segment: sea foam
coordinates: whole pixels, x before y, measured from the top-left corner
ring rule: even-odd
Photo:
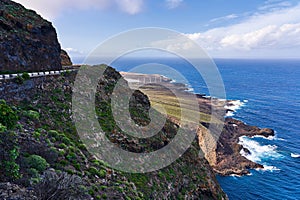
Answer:
[[[299,154],[291,153],[291,157],[294,158],[300,158],[300,155]]]
[[[244,100],[243,102],[239,100],[230,100],[232,101],[228,101],[227,105],[224,106],[224,108],[229,110],[226,114],[227,118],[228,117],[234,116],[234,113],[243,106],[244,106],[247,101],[248,103],[248,100]]]
[[[285,139],[281,138],[280,138],[276,135],[276,131],[275,134],[275,136],[270,136],[266,137],[261,135],[256,135],[249,138],[262,138],[268,140],[276,140],[285,141]]]
[[[280,171],[280,169],[274,166],[263,165],[264,168],[261,169],[261,168],[255,170],[260,171],[272,171],[270,172],[276,171]]]
[[[242,149],[240,153],[241,153],[241,155],[254,162],[262,162],[264,158],[265,159],[267,158],[276,159],[281,157],[283,156],[276,151],[277,147],[276,145],[262,145],[260,144],[256,141],[248,137],[244,136],[243,136],[239,138],[239,144],[246,148],[250,151],[250,154],[247,153]]]

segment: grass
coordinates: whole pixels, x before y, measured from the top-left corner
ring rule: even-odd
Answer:
[[[198,113],[199,115],[200,122],[210,123],[212,119],[213,124],[214,123],[222,123],[216,117],[212,116],[209,114],[202,112],[198,109],[198,110],[193,108],[195,108],[195,99],[190,97],[186,95],[181,98],[180,97],[176,97],[174,94],[167,90],[154,89],[141,88],[141,91],[145,93],[149,98],[152,106],[154,106],[159,112],[164,113],[164,108],[165,110],[167,115],[181,121],[182,116],[182,113],[188,113],[188,116],[183,118],[187,122],[194,122],[193,116],[197,116]]]

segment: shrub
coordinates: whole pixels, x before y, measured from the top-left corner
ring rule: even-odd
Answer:
[[[106,170],[102,169],[101,169],[98,174],[100,178],[105,178],[106,176]]]
[[[71,140],[65,136],[62,138],[62,142],[67,145],[70,145],[71,144]]]
[[[20,166],[14,161],[4,161],[4,167],[6,172],[6,176],[7,175],[14,180],[21,178],[21,176],[19,172],[20,168]]]
[[[80,171],[81,167],[79,163],[77,163],[73,165],[76,170]]]
[[[59,150],[59,155],[62,156],[64,156],[65,155],[65,151],[62,149]]]
[[[18,117],[16,113],[12,108],[8,106],[4,100],[0,100],[0,123],[5,126],[9,129],[11,129],[15,127],[18,119]]]
[[[41,134],[40,133],[35,131],[33,134],[33,135],[35,139],[39,139]]]
[[[32,155],[27,158],[26,159],[27,166],[30,168],[33,168],[40,172],[44,171],[49,165],[45,159],[40,156],[36,155]]]
[[[65,160],[61,160],[60,163],[62,166],[65,166],[69,163]]]
[[[90,167],[89,170],[89,171],[92,175],[96,175],[100,177],[101,178],[105,178],[106,176],[106,170],[103,169],[99,170],[94,167]]]
[[[4,133],[6,130],[7,132],[7,130],[6,126],[5,126],[0,123],[0,133]]]
[[[17,157],[18,159],[19,153],[19,149],[16,147],[9,151],[9,158],[3,162],[6,173],[8,176],[15,180],[15,179],[19,179],[21,176],[19,172],[20,168],[18,164],[16,162]]]
[[[18,75],[18,76],[14,78],[14,82],[18,84],[23,84],[24,80],[23,77]]]
[[[99,196],[98,194],[96,197],[97,200],[100,200],[101,198],[100,194]]]
[[[89,172],[93,175],[97,175],[98,174],[98,170],[94,167],[90,167],[89,170]]]
[[[40,114],[36,111],[32,110],[28,110],[30,111],[27,111],[25,115],[33,120],[39,120]]]
[[[49,132],[48,130],[48,135],[52,137],[56,137],[59,133],[58,132],[54,130],[50,130]]]
[[[65,157],[70,161],[71,161],[76,159],[76,154],[72,152],[71,152]]]
[[[33,178],[38,178],[39,177],[39,173],[36,169],[32,168],[31,168],[27,170],[28,174]]]
[[[59,148],[62,149],[67,149],[67,147],[64,143],[60,143],[62,144],[59,144]]]
[[[30,79],[30,75],[26,72],[23,72],[22,75],[23,80],[29,80]]]

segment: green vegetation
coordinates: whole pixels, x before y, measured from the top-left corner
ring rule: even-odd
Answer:
[[[13,79],[15,83],[19,84],[20,85],[24,83],[24,81],[23,77],[18,75],[18,76]]]
[[[20,167],[16,162],[17,157],[18,159],[19,153],[19,149],[16,147],[15,147],[9,151],[8,155],[8,159],[3,161],[2,166],[3,164],[6,173],[9,177],[13,179],[13,180],[18,179],[21,177],[20,172],[19,174]]]
[[[30,77],[29,73],[25,72],[23,72],[21,77],[22,77],[24,81],[31,79],[30,78]]]
[[[32,168],[37,170],[37,171],[41,172],[45,171],[48,166],[49,168],[49,165],[45,159],[38,155],[31,155],[27,158],[26,159],[26,163],[28,167],[28,168]]]
[[[15,126],[17,122],[18,118],[17,113],[9,106],[8,106],[4,100],[0,100],[0,123],[5,126],[9,129],[13,129]]]
[[[10,115],[1,115],[0,128],[0,181],[9,181],[18,179],[27,181],[26,186],[32,186],[40,199],[46,199],[50,197],[46,191],[50,190],[63,196],[54,196],[58,198],[65,197],[70,194],[78,194],[91,196],[95,199],[109,199],[114,195],[120,199],[161,199],[162,195],[169,192],[169,187],[174,188],[179,194],[172,193],[168,198],[173,199],[183,198],[191,194],[195,196],[200,195],[199,186],[206,192],[210,189],[206,180],[207,176],[202,169],[207,167],[206,162],[196,159],[200,149],[194,148],[197,144],[192,145],[193,149],[184,154],[182,158],[164,169],[146,174],[131,174],[112,169],[103,161],[97,159],[88,152],[77,133],[71,118],[71,90],[66,89],[65,85],[71,85],[73,80],[69,77],[75,75],[71,73],[59,77],[46,83],[43,92],[38,93],[28,100],[21,101],[13,107],[8,106],[5,102],[1,101],[1,110],[9,110]],[[164,146],[176,135],[177,126],[168,120],[163,128],[156,136],[145,139],[134,138],[123,133],[116,124],[112,115],[109,95],[112,91],[116,75],[110,70],[105,81],[101,82],[96,97],[96,111],[99,122],[108,139],[123,149],[133,152],[151,152]],[[130,115],[137,124],[147,124],[149,120],[147,99],[141,94],[130,103]],[[63,189],[57,188],[58,184],[71,183],[63,185]],[[7,125],[11,118],[15,119],[14,123]],[[170,107],[177,107],[175,102]],[[140,102],[133,102],[140,98]],[[22,138],[20,143],[17,138]]]
[[[39,120],[40,116],[38,112],[33,110],[30,110],[25,112],[25,116],[26,116],[33,120]]]
[[[0,133],[4,133],[6,130],[7,132],[7,130],[6,126],[5,126],[0,123]]]
[[[16,161],[19,156],[19,147],[18,145],[16,133],[12,131],[6,131],[6,128],[3,128],[3,125],[2,128],[3,132],[0,132],[0,180],[4,174],[6,179],[11,180],[15,180],[21,177],[20,171],[20,166],[18,165]]]

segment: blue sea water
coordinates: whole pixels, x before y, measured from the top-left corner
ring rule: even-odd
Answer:
[[[234,117],[248,124],[263,127],[273,128],[276,132],[276,137],[267,139],[263,138],[242,138],[243,144],[248,147],[252,154],[251,159],[265,166],[265,170],[252,170],[250,176],[236,177],[232,176],[226,177],[218,177],[218,181],[231,200],[244,199],[250,200],[259,199],[281,200],[286,199],[295,200],[300,198],[300,93],[300,60],[249,60],[227,59],[217,59],[215,62],[223,79],[226,91],[227,99],[241,100],[245,104],[235,113]],[[188,80],[188,84],[192,87],[195,93],[204,93],[209,95],[206,85],[201,77],[186,61],[177,59],[164,59],[123,59],[115,61],[111,65],[121,71],[128,71],[136,66],[147,63],[159,63],[167,65],[177,70]],[[157,69],[156,73],[168,76],[173,76],[166,71]],[[147,73],[147,70],[143,69],[141,73]],[[148,74],[154,71],[149,69]]]

